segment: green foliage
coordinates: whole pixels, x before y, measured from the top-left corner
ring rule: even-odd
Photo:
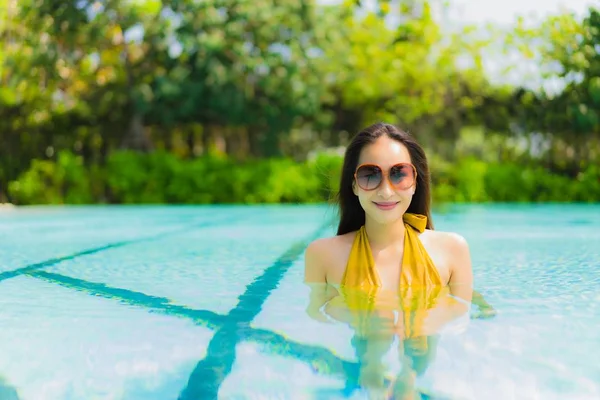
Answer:
[[[581,160],[598,160],[598,142],[600,138],[600,115],[598,111],[600,103],[600,89],[598,77],[600,73],[600,54],[598,50],[600,43],[600,9],[590,8],[587,16],[581,22],[572,14],[562,14],[551,16],[540,25],[526,29],[520,24],[510,37],[509,42],[538,63],[543,78],[556,82],[563,86],[560,91],[522,89],[515,91],[515,103],[523,106],[514,122],[518,130],[526,132],[543,132],[555,143],[560,144],[566,151],[560,155],[561,160],[551,160],[555,164],[568,165],[572,171],[581,171]]]
[[[190,160],[180,159],[165,151],[146,154],[125,151],[112,154],[104,170],[86,169],[79,158],[67,153],[61,153],[56,162],[35,160],[29,169],[10,185],[11,196],[17,204],[77,204],[103,201],[104,194],[98,188],[102,186],[108,194],[108,200],[117,203],[171,203],[182,204],[233,203],[314,203],[331,201],[338,189],[342,162],[341,156],[323,154],[308,162],[298,163],[286,158],[256,159],[241,163],[225,157],[208,156]],[[431,164],[434,203],[455,202],[542,202],[549,201],[572,202],[589,202],[600,201],[600,168],[594,166],[572,179],[552,173],[539,167],[524,167],[514,163],[487,163],[471,158],[466,158],[455,164],[444,163],[434,159]]]
[[[322,200],[319,195],[322,183],[307,164],[297,164],[288,159],[264,159],[248,161],[240,163],[230,159],[214,156],[207,156],[192,160],[181,160],[168,153],[161,152],[145,155],[132,152],[119,152],[110,157],[107,167],[107,187],[114,202],[123,203],[245,203],[313,202]]]
[[[518,52],[540,65],[539,77],[564,84],[560,91],[493,85],[483,71],[484,50],[498,57],[499,32],[487,35],[469,26],[450,32],[438,23],[429,0],[410,0],[365,2],[346,0],[330,6],[317,1],[221,0],[147,0],[78,2],[57,0],[6,0],[0,14],[0,201],[61,203],[110,202],[265,202],[327,199],[338,181],[339,159],[325,155],[297,165],[288,159],[303,160],[316,148],[344,146],[349,136],[378,119],[397,124],[416,135],[440,168],[435,172],[437,198],[455,201],[471,201],[574,198],[588,200],[587,190],[573,188],[575,184],[597,186],[592,166],[600,164],[600,12],[592,7],[582,20],[565,12],[528,28],[521,18],[503,41],[510,56]],[[527,144],[520,155],[484,160],[476,154],[455,151],[464,128],[473,127],[503,155],[505,144],[523,140]],[[528,165],[515,182],[522,196],[497,183],[508,181],[509,168]],[[544,139],[541,151],[534,143],[538,135]]]
[[[323,170],[319,162],[299,164],[290,159],[282,158],[252,160],[241,163],[225,157],[208,156],[190,160],[182,160],[169,153],[159,152],[144,154],[128,151],[111,154],[104,170],[93,173],[85,169],[78,158],[62,152],[57,161],[33,161],[30,168],[9,186],[10,194],[17,204],[31,204],[46,203],[53,204],[102,202],[102,195],[95,193],[89,183],[95,178],[95,183],[104,187],[110,202],[125,204],[148,203],[188,203],[195,204],[218,203],[264,203],[319,202],[327,198],[329,182],[327,177],[318,173]]]
[[[572,179],[564,174],[557,174],[538,166],[529,166],[525,164],[509,163],[486,163],[476,159],[466,158],[450,168],[448,165],[432,166],[433,182],[433,196],[436,202],[583,202],[600,202],[600,169],[596,166],[590,166],[576,177]]]
[[[83,165],[82,158],[67,152],[61,152],[58,156],[56,162],[48,160],[33,160],[30,168],[21,175],[20,179],[9,184],[9,190],[12,196],[19,199],[19,202],[26,204],[38,203],[47,204],[86,204],[94,201],[94,189],[92,185],[95,180],[95,171],[87,171]]]
[[[331,83],[331,90],[336,94],[331,100],[359,113],[359,122],[353,131],[376,120],[397,121],[407,128],[416,127],[433,116],[439,128],[450,119],[456,119],[459,114],[467,113],[482,104],[483,96],[488,91],[481,63],[481,49],[488,42],[473,35],[470,27],[455,33],[443,32],[434,18],[429,1],[415,2],[405,1],[391,14],[389,2],[379,2],[379,10],[363,13],[360,18],[340,15],[335,41],[325,49],[322,70]],[[381,16],[383,8],[385,14],[406,22],[394,25]],[[459,58],[470,65],[457,66]],[[453,133],[446,127],[445,138]]]

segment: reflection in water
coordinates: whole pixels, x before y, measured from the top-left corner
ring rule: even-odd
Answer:
[[[311,284],[311,296],[307,312],[312,318],[325,322],[337,321],[348,325],[353,330],[352,346],[359,362],[360,370],[358,383],[369,395],[369,399],[396,399],[407,400],[432,398],[416,389],[416,379],[425,373],[435,357],[439,336],[444,327],[453,322],[471,318],[491,318],[497,313],[478,291],[472,291],[471,304],[452,294],[456,291],[464,292],[464,288],[454,288],[439,286],[428,286],[417,289],[413,287],[405,288],[398,293],[387,292],[377,289],[370,290],[344,287],[336,288],[327,284]],[[391,350],[396,342],[400,367],[396,374],[390,376],[384,361],[384,356]],[[471,305],[477,306],[477,313],[470,313]]]
[[[0,400],[19,400],[19,398],[18,394],[14,388],[12,387],[0,376]]]

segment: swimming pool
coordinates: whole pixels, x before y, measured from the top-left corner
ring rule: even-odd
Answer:
[[[346,325],[317,323],[304,313],[309,290],[302,284],[304,247],[312,239],[334,233],[332,209],[320,206],[273,206],[137,207],[37,207],[0,211],[0,397],[17,392],[19,400],[70,399],[224,399],[308,399],[367,398],[356,386],[357,362],[350,329]],[[600,205],[467,205],[450,207],[433,215],[437,229],[460,232],[470,242],[477,288],[499,313],[492,319],[470,319],[467,324],[448,327],[440,336],[435,357],[417,384],[434,398],[465,399],[600,399],[600,364],[595,356],[600,345]],[[386,359],[391,371],[397,367],[392,350]]]

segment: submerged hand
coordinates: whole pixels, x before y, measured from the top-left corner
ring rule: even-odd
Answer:
[[[320,322],[329,324],[333,324],[333,322],[325,315],[319,310],[315,310],[307,309],[306,312],[309,317],[314,320]]]
[[[474,319],[487,319],[495,317],[497,315],[497,311],[492,307],[488,307],[490,308],[481,308],[474,313],[472,314],[471,318]]]

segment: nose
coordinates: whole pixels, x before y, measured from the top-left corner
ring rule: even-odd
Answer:
[[[383,179],[383,181],[379,187],[378,190],[378,196],[384,199],[387,199],[393,196],[394,192],[394,190],[390,183],[388,179]]]

